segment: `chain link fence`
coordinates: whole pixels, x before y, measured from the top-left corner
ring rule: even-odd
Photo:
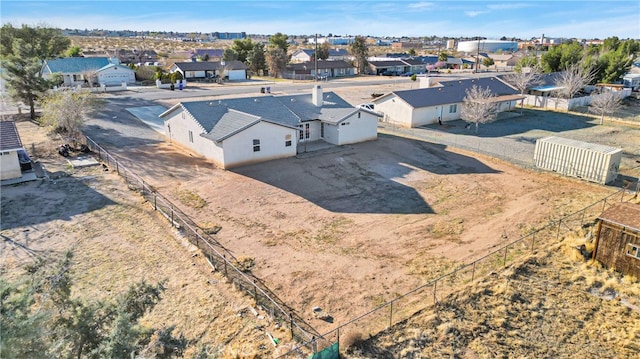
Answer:
[[[86,135],[86,145],[97,155],[99,160],[123,177],[130,189],[138,192],[158,211],[163,214],[174,228],[191,243],[200,249],[214,269],[221,272],[237,288],[253,298],[256,305],[271,316],[289,327],[291,337],[296,343],[289,352],[282,354],[277,358],[335,358],[340,347],[348,347],[364,338],[380,333],[409,318],[419,311],[441,301],[448,295],[467,285],[498,271],[526,253],[532,253],[542,248],[543,243],[553,240],[557,241],[563,236],[580,228],[593,224],[597,216],[616,202],[628,201],[637,196],[636,192],[624,188],[582,209],[551,222],[547,225],[524,236],[471,263],[462,265],[455,270],[430,281],[379,306],[347,322],[324,334],[320,334],[281,300],[258,278],[238,267],[236,258],[211,236],[199,228],[197,224],[165,197],[150,187],[147,183]],[[317,356],[324,350],[329,350],[330,355]],[[637,183],[626,188],[640,188]]]
[[[156,191],[142,179],[89,137],[85,136],[86,144],[104,165],[124,178],[130,190],[138,192],[157,211],[163,215],[177,232],[202,251],[212,267],[223,274],[231,284],[254,299],[256,306],[265,312],[272,318],[276,319],[289,327],[291,339],[297,342],[306,342],[318,337],[318,333],[288,306],[259,279],[250,272],[241,268],[236,258],[210,235],[204,231],[188,216],[164,196]]]
[[[562,217],[518,239],[471,263],[462,265],[455,270],[430,281],[379,306],[322,335],[322,340],[313,339],[299,345],[293,350],[277,358],[305,358],[334,343],[338,343],[339,347],[347,348],[362,339],[378,334],[411,317],[419,311],[443,300],[448,295],[471,283],[495,273],[528,253],[533,253],[543,248],[549,241],[556,242],[566,235],[593,224],[598,215],[615,203],[630,200],[637,197],[638,192],[622,189],[580,210]],[[319,345],[323,343],[330,343],[324,347]]]

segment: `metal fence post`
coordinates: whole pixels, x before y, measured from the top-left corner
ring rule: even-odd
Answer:
[[[586,208],[582,210],[581,221],[581,226],[585,225],[584,224],[584,218],[586,210]]]
[[[289,313],[290,325],[290,333],[292,341],[294,339],[293,328],[294,324],[293,323],[293,316],[291,312]]]
[[[506,267],[507,258],[507,254],[508,246],[507,247],[506,245],[505,250],[503,261],[503,266]]]
[[[562,222],[562,219],[560,219],[558,223],[558,227],[556,237],[556,242],[559,238],[559,234]]]
[[[602,212],[605,210],[606,206],[607,198],[604,198],[603,203],[603,207]]]
[[[393,327],[392,326],[393,320],[392,322],[393,316],[393,301],[391,301],[390,304],[390,311],[389,324],[389,328]]]
[[[476,261],[473,262],[472,273],[472,282],[474,281],[475,273]]]
[[[258,303],[257,294],[257,283],[256,279],[253,280],[254,286],[254,300],[256,303],[256,304]]]
[[[154,210],[157,210],[157,195],[158,194],[154,193]]]
[[[226,277],[228,278],[227,265],[226,255],[227,254],[223,255],[224,264],[225,276]]]
[[[437,302],[436,293],[437,279],[435,282],[434,280],[433,296],[434,300],[434,304],[438,303]]]
[[[535,230],[532,234],[532,241],[531,250],[533,253],[534,249],[535,241],[535,236],[536,232]]]

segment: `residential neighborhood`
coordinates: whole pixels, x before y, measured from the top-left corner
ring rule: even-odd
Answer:
[[[640,235],[640,39],[637,24],[638,4],[558,1],[553,3],[329,2],[68,2],[4,0],[0,44],[0,279],[0,358],[350,358],[632,358],[640,355]]]

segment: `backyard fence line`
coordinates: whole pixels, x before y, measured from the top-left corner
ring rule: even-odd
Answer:
[[[396,323],[408,319],[416,313],[432,304],[437,304],[441,301],[437,297],[443,298],[457,290],[463,285],[467,285],[497,270],[505,268],[511,262],[528,252],[534,253],[537,249],[536,243],[560,240],[560,236],[585,226],[595,224],[595,220],[599,214],[616,203],[628,201],[637,197],[637,192],[623,188],[581,209],[553,220],[543,227],[532,231],[525,235],[467,264],[462,265],[453,271],[428,281],[424,284],[394,298],[342,324],[318,337],[299,344],[290,351],[276,358],[300,357],[318,352],[318,343],[322,342],[326,348],[335,343],[340,343],[340,338],[354,333],[375,335],[389,329]],[[640,179],[635,186],[640,185]]]
[[[350,334],[366,332],[377,334],[408,318],[429,305],[439,303],[438,297],[443,298],[461,286],[471,283],[487,274],[504,267],[516,258],[515,254],[522,254],[528,251],[535,252],[537,242],[546,241],[550,238],[560,239],[560,233],[571,232],[578,222],[581,228],[590,217],[593,223],[596,216],[613,204],[634,198],[638,193],[623,188],[577,211],[552,221],[547,225],[505,245],[486,255],[460,267],[449,273],[440,276],[340,325],[324,334],[320,334],[283,302],[256,277],[238,268],[236,258],[210,235],[200,233],[199,226],[166,198],[150,186],[140,177],[126,167],[111,154],[86,135],[87,145],[99,158],[120,175],[131,188],[138,190],[141,194],[154,208],[165,216],[172,226],[202,251],[215,269],[223,273],[231,283],[254,299],[257,306],[261,307],[271,316],[289,324],[292,339],[297,342],[291,351],[281,355],[277,358],[304,357],[318,352],[318,348],[328,348]]]
[[[152,205],[153,209],[161,213],[177,231],[205,254],[206,258],[216,271],[220,272],[235,286],[240,290],[246,292],[255,302],[256,306],[260,307],[272,317],[276,318],[289,325],[291,338],[299,342],[304,342],[320,336],[318,332],[282,301],[260,279],[238,267],[236,258],[209,234],[204,232],[192,219],[165,197],[149,185],[145,181],[88,136],[85,136],[87,145],[91,151],[98,155],[99,160],[122,177],[130,188],[139,191],[143,198]]]

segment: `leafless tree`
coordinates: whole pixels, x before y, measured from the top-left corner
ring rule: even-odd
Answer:
[[[521,95],[524,95],[524,92],[531,87],[540,84],[542,81],[542,68],[538,65],[529,67],[516,69],[514,73],[504,76],[505,81],[514,87],[519,90]],[[521,106],[521,110],[524,106],[524,99],[522,99]]]
[[[466,93],[461,111],[461,118],[470,125],[475,123],[476,134],[478,131],[479,124],[493,122],[497,117],[497,105],[494,99],[495,96],[488,87],[484,89],[476,85],[475,85],[465,91]]]
[[[599,94],[592,94],[591,103],[589,107],[589,111],[595,114],[600,115],[600,124],[602,125],[604,121],[604,116],[609,115],[614,113],[620,109],[622,105],[622,98],[619,92],[609,91],[605,91]]]
[[[279,48],[275,48],[266,52],[266,62],[269,69],[270,75],[276,78],[280,75],[285,68],[289,58],[287,54],[283,49]]]
[[[541,80],[541,75],[542,71],[539,66],[531,66],[533,67],[522,68],[516,69],[516,71],[504,77],[505,81],[514,87],[519,90],[521,95],[529,88],[536,85],[540,84]]]
[[[556,91],[559,96],[564,98],[571,99],[581,90],[586,86],[594,81],[596,74],[595,68],[584,68],[578,63],[568,66],[565,70],[560,73],[555,85],[560,88]]]
[[[43,115],[39,121],[50,128],[52,132],[63,134],[72,141],[80,141],[82,134],[81,129],[85,122],[90,112],[96,108],[101,103],[87,90],[61,90],[57,91],[51,91],[42,99],[41,103]]]
[[[82,73],[83,78],[85,81],[85,85],[86,83],[88,87],[92,87],[97,76],[97,72],[92,70],[87,70],[83,72]]]

